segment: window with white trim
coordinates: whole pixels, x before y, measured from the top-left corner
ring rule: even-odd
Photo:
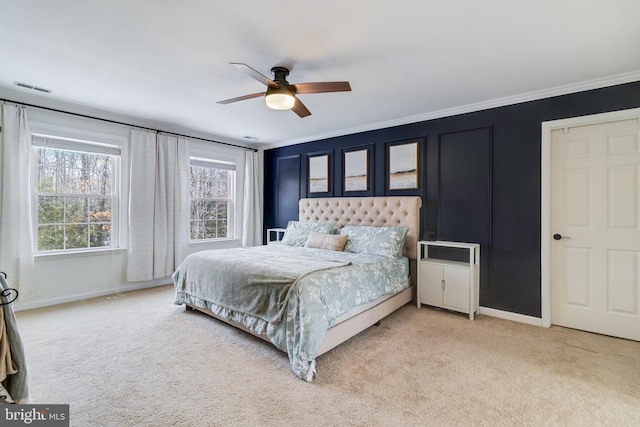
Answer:
[[[120,159],[120,147],[102,143],[37,134],[33,134],[32,142],[35,152],[35,191],[34,212],[35,230],[34,235],[36,252],[41,253],[61,252],[113,248],[118,248],[118,190]]]
[[[190,241],[197,241],[233,238],[235,203],[235,177],[236,163],[196,157],[190,157]]]

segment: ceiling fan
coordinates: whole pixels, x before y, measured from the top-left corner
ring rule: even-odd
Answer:
[[[244,63],[230,63],[256,80],[267,86],[266,92],[260,92],[217,102],[220,104],[227,104],[244,100],[265,96],[265,100],[268,107],[279,110],[292,109],[301,119],[312,114],[295,94],[306,94],[347,91],[352,91],[349,82],[318,82],[291,84],[287,82],[286,78],[289,74],[289,69],[281,66],[275,66],[271,70],[274,77],[273,80],[267,77]]]

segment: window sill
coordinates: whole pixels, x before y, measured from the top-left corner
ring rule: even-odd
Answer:
[[[36,254],[33,258],[37,261],[45,261],[61,259],[67,259],[87,257],[98,256],[107,256],[118,255],[126,253],[127,249],[123,248],[118,248],[114,249],[100,249],[87,251],[67,252],[45,253]]]

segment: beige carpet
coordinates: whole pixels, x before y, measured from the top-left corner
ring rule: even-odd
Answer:
[[[286,355],[262,341],[197,312],[188,312],[172,303],[172,288],[167,286],[129,293],[113,299],[103,298],[17,313],[28,359],[32,403],[70,403],[72,426],[428,426],[472,425],[539,426],[640,426],[640,343],[560,328],[544,329],[480,315],[473,323],[463,315],[408,305],[370,329],[318,359],[318,377],[309,384],[292,375]]]

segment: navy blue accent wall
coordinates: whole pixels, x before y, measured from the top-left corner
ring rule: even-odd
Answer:
[[[437,186],[433,204],[437,215],[435,226],[436,235],[439,240],[471,242],[481,244],[480,265],[487,268],[480,268],[480,292],[489,292],[490,278],[490,255],[492,222],[491,217],[491,157],[492,127],[479,128],[439,134],[438,149],[439,153]],[[464,256],[460,261],[468,261],[468,252],[462,251]],[[457,259],[451,256],[442,256],[446,258]]]
[[[302,197],[301,186],[301,154],[281,157],[276,159],[275,189],[273,196],[276,203],[272,205],[275,207],[275,216],[277,223],[286,225],[287,221],[292,218],[292,211],[297,218],[298,206],[298,200]]]
[[[416,123],[273,149],[265,151],[265,228],[284,227],[288,220],[297,219],[297,202],[300,197],[358,195],[343,193],[343,152],[358,146],[371,148],[372,186],[364,195],[419,194],[423,199],[421,229],[435,231],[439,239],[475,242],[481,243],[481,282],[480,302],[481,306],[537,317],[541,317],[541,181],[541,122],[640,107],[640,82],[625,84]],[[386,175],[388,146],[403,141],[419,141],[420,188],[416,190],[389,190]],[[308,194],[308,155],[330,153],[330,192],[322,194]]]

